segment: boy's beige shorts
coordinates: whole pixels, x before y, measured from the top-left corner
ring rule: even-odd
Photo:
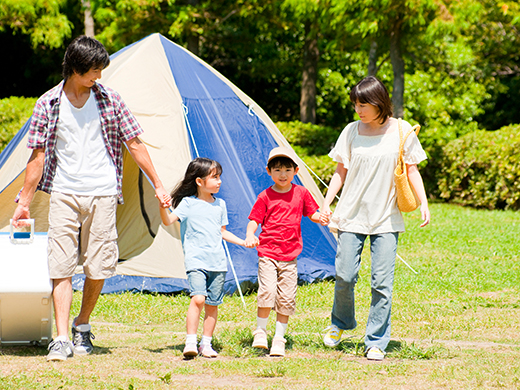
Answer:
[[[288,316],[294,315],[295,309],[295,301],[297,286],[297,260],[288,261],[279,261],[266,257],[259,257],[259,264],[258,275],[259,287],[257,301],[258,307],[269,307],[274,309],[277,313]]]
[[[83,270],[86,276],[91,279],[105,279],[115,275],[118,256],[116,218],[117,196],[89,196],[64,194],[59,192],[52,192],[50,200],[49,217],[48,248],[48,255],[50,275],[51,279],[67,278],[73,276],[77,265],[83,265]]]

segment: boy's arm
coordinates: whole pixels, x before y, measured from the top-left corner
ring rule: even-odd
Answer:
[[[321,223],[320,219],[321,215],[322,214],[318,211],[316,211],[316,212],[309,216],[309,218],[312,222],[317,223]]]
[[[242,246],[246,246],[245,240],[239,239],[236,235],[231,232],[227,231],[226,226],[222,226],[221,229],[222,237],[225,241],[238,245]]]
[[[255,233],[259,225],[256,221],[252,220],[251,219],[247,226],[246,236],[246,240],[245,241],[246,247],[251,248],[255,247],[259,245],[259,241],[258,237],[255,236]]]
[[[175,221],[179,220],[178,216],[174,213],[170,213],[168,212],[168,208],[160,207],[160,213],[161,219],[164,225],[168,226],[175,222]]]

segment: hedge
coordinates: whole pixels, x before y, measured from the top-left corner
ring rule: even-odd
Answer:
[[[0,152],[6,147],[9,142],[31,116],[33,108],[36,102],[37,98],[9,97],[10,98],[0,99]]]
[[[520,209],[520,125],[511,125],[496,131],[479,130],[452,141],[444,147],[441,177],[438,182],[441,197],[447,201],[467,206],[490,209],[507,209],[516,210]]]

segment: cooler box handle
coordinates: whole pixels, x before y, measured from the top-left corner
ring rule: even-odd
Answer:
[[[16,244],[31,244],[34,239],[34,219],[21,219],[17,222],[24,222],[26,226],[30,225],[30,232],[22,231],[15,231],[14,228],[12,219],[10,219],[10,239],[11,243]]]

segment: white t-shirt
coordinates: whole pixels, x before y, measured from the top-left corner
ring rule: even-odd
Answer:
[[[57,168],[53,183],[53,190],[67,194],[105,196],[117,195],[117,185],[116,168],[106,148],[103,137],[98,109],[94,93],[91,91],[89,98],[82,108],[77,108],[72,105],[63,91],[61,96],[60,111],[56,132],[57,138],[56,148],[57,160]]]
[[[397,206],[394,173],[397,163],[399,147],[399,132],[396,125],[393,132],[382,135],[368,136],[358,134],[359,121],[349,123],[342,132],[335,146],[328,155],[336,162],[343,163],[344,167],[348,170],[339,201],[332,217],[329,227],[334,230],[365,234],[376,234],[405,231],[404,220]],[[416,164],[426,159],[426,155],[416,135],[412,133],[406,141],[404,148],[404,161],[408,164]],[[411,125],[407,121],[402,121],[403,135],[407,134],[411,129]]]

